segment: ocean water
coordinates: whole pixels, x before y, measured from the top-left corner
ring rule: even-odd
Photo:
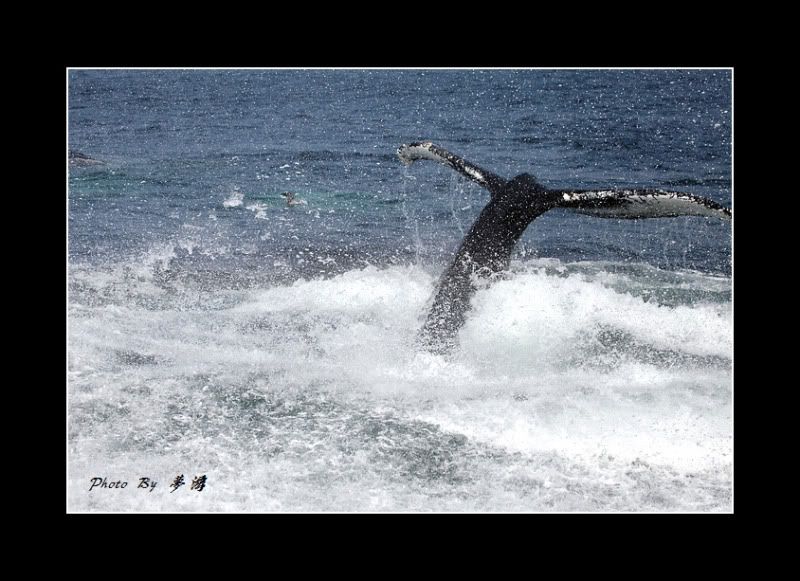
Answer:
[[[549,187],[641,186],[687,191],[732,206],[731,71],[725,70],[281,70],[70,70],[68,80],[68,146],[104,163],[68,167],[68,511],[412,512],[731,511],[732,507],[732,223],[698,217],[629,221],[595,218],[554,210],[534,221],[516,250],[510,271],[477,292],[457,350],[447,358],[417,351],[413,343],[440,274],[489,195],[444,167],[424,161],[405,169],[394,153],[399,144],[428,139],[506,178],[528,171]],[[293,190],[306,204],[288,208],[280,193]],[[142,477],[158,483],[154,489],[138,488]],[[202,491],[190,487],[201,475],[207,477]],[[170,487],[181,474],[186,486]]]

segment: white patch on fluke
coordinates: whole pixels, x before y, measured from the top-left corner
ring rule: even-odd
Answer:
[[[478,180],[483,180],[484,178],[483,174],[471,167],[465,166],[463,170]]]

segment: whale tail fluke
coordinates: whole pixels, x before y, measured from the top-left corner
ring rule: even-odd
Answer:
[[[598,217],[632,219],[683,216],[705,216],[731,220],[731,210],[709,199],[690,194],[653,189],[560,190],[545,187],[529,174],[523,173],[510,180],[497,176],[428,141],[402,145],[396,153],[407,166],[420,159],[428,159],[448,166],[489,190],[492,196],[464,238],[439,283],[426,319],[418,338],[418,344],[426,351],[445,354],[452,349],[470,308],[470,300],[477,288],[473,281],[473,275],[484,276],[507,269],[513,248],[531,222],[544,213],[558,207]]]
[[[608,190],[559,190],[556,205],[578,213],[604,218],[632,219],[685,216],[703,216],[731,220],[732,216],[731,210],[708,198],[680,192],[673,192],[656,189],[610,189]]]
[[[494,196],[500,190],[507,184],[507,180],[489,171],[479,167],[429,141],[423,141],[400,145],[397,151],[398,156],[404,165],[409,166],[417,160],[425,159],[441,163],[450,167],[485,188]]]

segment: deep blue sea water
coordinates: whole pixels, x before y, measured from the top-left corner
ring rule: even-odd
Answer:
[[[440,273],[489,195],[442,166],[424,162],[405,169],[394,153],[399,144],[428,139],[506,178],[528,171],[549,187],[657,187],[703,195],[732,206],[731,72],[726,70],[291,70],[71,70],[68,75],[68,146],[104,163],[68,169],[68,279],[69,509],[79,511],[721,511],[731,510],[732,391],[731,223],[697,217],[629,221],[592,218],[555,210],[534,221],[517,248],[509,275],[477,293],[456,353],[447,358],[417,352],[413,341]],[[208,477],[206,489],[170,492],[169,483],[178,475]],[[125,490],[89,489],[91,477],[130,481]],[[279,193],[294,190],[307,204],[288,208]],[[151,494],[135,488],[141,476],[160,482]]]

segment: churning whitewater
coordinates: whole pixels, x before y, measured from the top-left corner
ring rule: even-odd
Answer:
[[[442,273],[466,230],[489,199],[486,191],[432,164],[409,171],[394,156],[397,144],[427,135],[509,176],[529,168],[552,179],[549,187],[653,187],[686,191],[730,207],[730,71],[79,71],[69,73],[69,147],[100,163],[69,166],[68,371],[68,507],[69,511],[372,512],[731,511],[732,501],[732,299],[729,224],[702,215],[634,222],[549,212],[526,231],[506,270],[479,280],[455,348],[445,356],[421,350],[416,342]],[[302,205],[288,205],[285,192],[295,192]]]

